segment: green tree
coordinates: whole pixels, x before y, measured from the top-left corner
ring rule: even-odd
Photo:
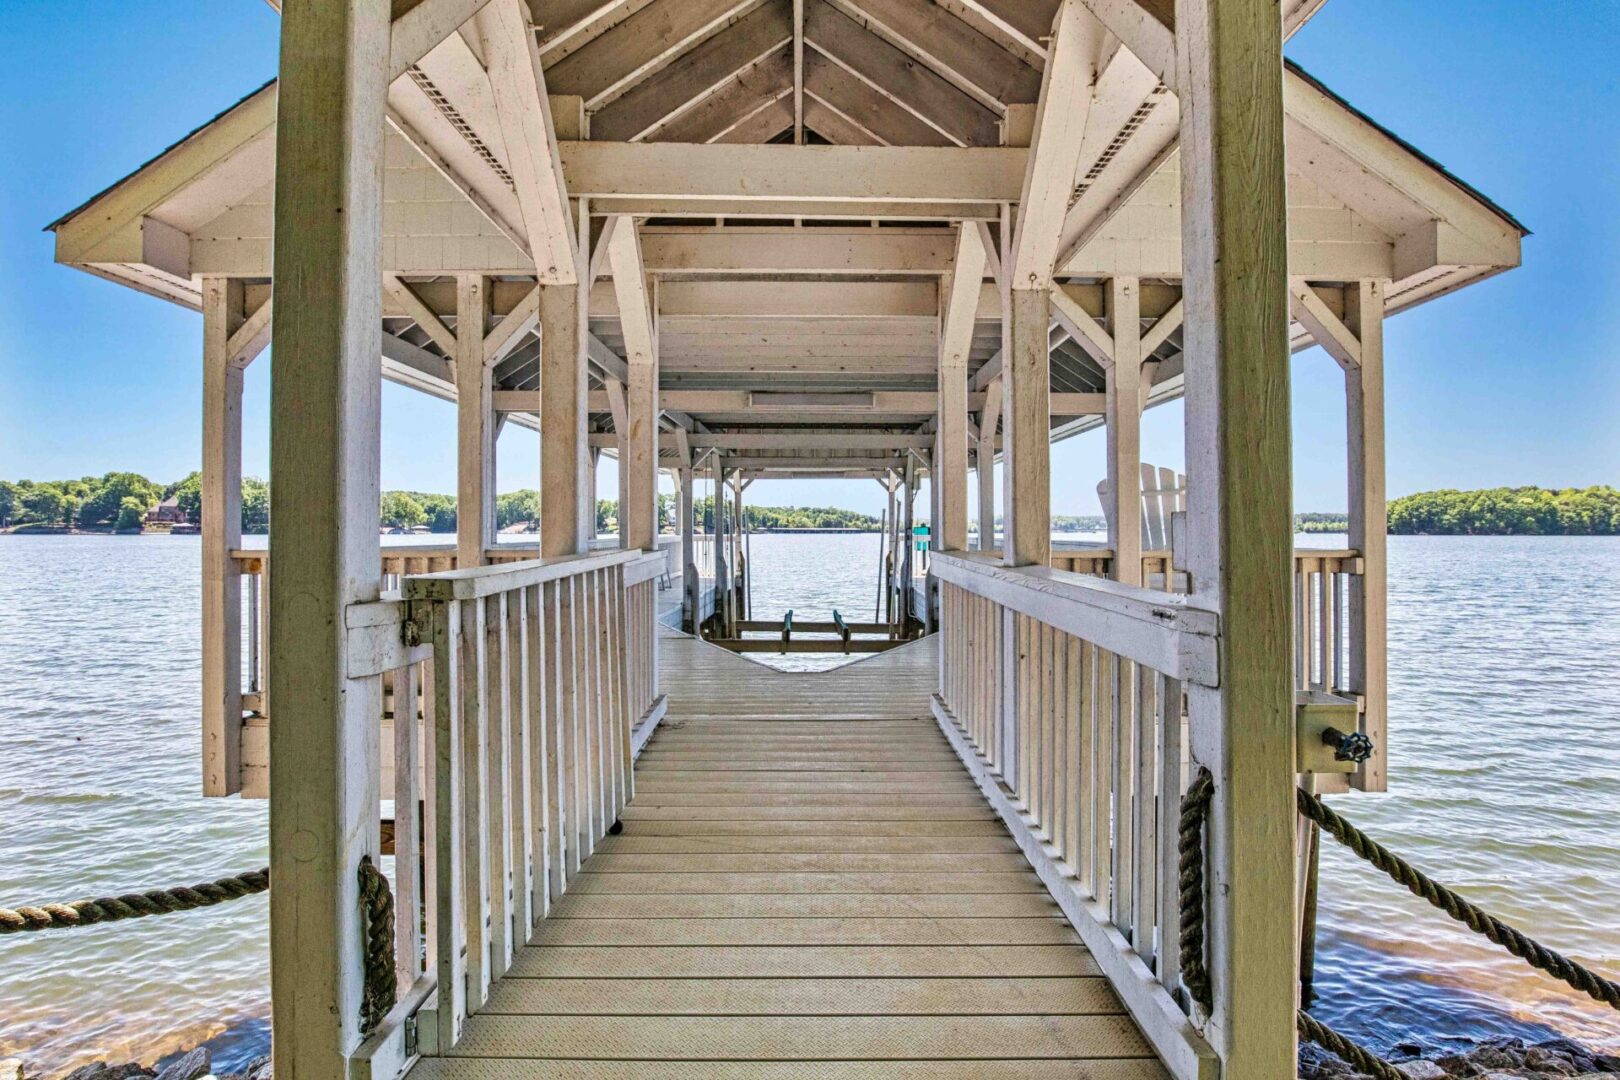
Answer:
[[[161,492],[159,486],[140,474],[129,472],[110,472],[89,485],[79,511],[79,521],[88,524],[108,522],[121,517],[124,501],[133,498],[140,504],[142,512],[160,500]]]
[[[241,503],[241,529],[244,533],[263,534],[269,532],[270,502],[270,492],[268,482],[254,477],[247,477],[242,480]]]
[[[123,498],[116,520],[115,527],[118,532],[138,532],[142,529],[145,513],[148,508],[147,504],[141,499],[131,496]]]
[[[178,507],[184,514],[188,522],[201,524],[201,472],[194,471],[173,486],[169,494],[176,499]]]
[[[381,499],[381,520],[383,525],[394,528],[411,529],[426,522],[428,516],[422,505],[408,493],[400,491],[383,492]]]
[[[20,502],[25,521],[49,525],[64,524],[68,506],[67,497],[56,486],[40,484],[23,492]]]
[[[497,496],[496,504],[496,520],[497,528],[505,528],[511,525],[538,522],[540,506],[539,492],[534,489],[523,489]]]

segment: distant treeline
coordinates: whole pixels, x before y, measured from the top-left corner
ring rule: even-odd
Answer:
[[[201,499],[201,474],[195,471],[182,480],[162,485],[134,472],[111,472],[102,476],[60,481],[0,481],[0,527],[15,527],[20,530],[99,529],[139,531],[148,512],[161,502],[173,498],[186,522],[200,523]],[[244,532],[263,532],[268,526],[269,486],[258,478],[245,478],[242,487],[242,518]]]
[[[1608,485],[1584,488],[1546,489],[1538,487],[1498,488],[1469,491],[1443,490],[1420,493],[1396,499],[1389,504],[1389,533],[1399,535],[1620,535],[1620,492]]]
[[[882,526],[879,518],[844,509],[829,507],[778,507],[750,505],[744,501],[744,518],[747,529],[759,531],[778,529],[828,529],[878,531]],[[699,524],[707,531],[713,528],[713,497],[694,499],[694,513]],[[660,496],[661,516],[666,496]]]

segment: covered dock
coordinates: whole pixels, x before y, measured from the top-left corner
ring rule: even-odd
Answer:
[[[1251,1080],[1292,1075],[1297,1047],[1302,844],[1295,789],[1381,791],[1385,784],[1384,318],[1516,266],[1523,229],[1500,208],[1281,57],[1322,0],[285,0],[281,75],[55,224],[58,260],[204,315],[202,785],[210,795],[267,795],[271,807],[273,1028],[276,1077],[1053,1076]],[[891,529],[927,517],[926,638],[825,674],[777,674],[663,625],[660,581],[682,581],[682,626],[736,630],[741,494],[753,478],[870,477],[889,492]],[[380,384],[385,378],[455,402],[459,522],[455,547],[428,557],[383,548],[378,531]],[[1344,373],[1349,547],[1293,551],[1289,354],[1319,344]],[[1053,551],[1051,441],[1103,426],[1108,547]],[[242,371],[273,342],[271,553],[243,552],[240,533]],[[505,423],[540,431],[540,537],[527,551],[495,544],[495,444]],[[1141,462],[1142,410],[1177,400],[1185,414],[1185,479]],[[393,812],[394,949],[360,903],[375,896],[384,804]],[[596,463],[618,456],[621,518],[616,548],[595,546]],[[656,492],[664,470],[682,495],[673,536],[660,539]],[[707,553],[693,517],[700,477],[717,495]],[[890,618],[913,609],[912,565],[894,565]],[[1201,816],[1184,853],[1176,825],[1184,804]],[[1206,885],[1182,890],[1183,857]]]

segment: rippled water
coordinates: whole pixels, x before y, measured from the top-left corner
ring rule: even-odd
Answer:
[[[1391,792],[1336,799],[1336,806],[1390,846],[1555,948],[1610,973],[1620,970],[1620,633],[1620,541],[1607,539],[1395,538],[1391,542]],[[265,803],[199,796],[198,543],[194,537],[0,537],[0,904],[195,881],[262,865],[266,856]],[[269,982],[264,899],[254,898],[180,917],[0,939],[0,1057],[19,1055],[40,1072],[95,1058],[146,1060],[214,1036],[221,1069],[264,1051]],[[1317,1013],[1342,1030],[1381,1048],[1413,1036],[1435,1047],[1448,1036],[1563,1033],[1620,1048],[1614,1016],[1517,963],[1335,849],[1324,847]],[[790,605],[800,618],[869,617],[878,591],[875,536],[755,536],[754,617],[775,619]],[[1343,538],[1313,537],[1301,544],[1331,547]]]

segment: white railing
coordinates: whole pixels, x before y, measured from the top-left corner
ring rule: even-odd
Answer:
[[[404,577],[398,594],[347,611],[351,677],[383,680],[385,763],[381,790],[393,799],[397,952],[401,1005],[367,1042],[373,1075],[391,1075],[408,1050],[403,1040],[406,1017],[416,1015],[417,1051],[434,1055],[454,1047],[467,1017],[484,1006],[491,984],[504,974],[632,796],[632,761],[663,712],[656,667],[656,582],[663,554],[616,551],[561,559],[530,560]]]
[[[1191,769],[1182,684],[1215,685],[1217,617],[1186,598],[1042,567],[1004,568],[983,557],[936,553],[932,571],[940,583],[941,683],[935,711],[946,733],[1175,1077],[1200,1076],[1213,1064],[1213,1051],[1189,1021],[1179,971],[1178,812]]]

